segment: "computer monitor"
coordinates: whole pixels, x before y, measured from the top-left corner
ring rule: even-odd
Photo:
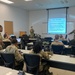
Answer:
[[[17,38],[18,43],[22,42],[21,41],[21,38]]]

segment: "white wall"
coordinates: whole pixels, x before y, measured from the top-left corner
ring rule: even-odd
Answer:
[[[47,30],[47,11],[45,10],[37,10],[35,11],[30,11],[29,14],[29,27],[32,26],[33,26],[35,33],[42,35],[43,38],[43,34],[48,32],[44,32]],[[43,26],[42,27],[42,25],[43,25]]]
[[[33,26],[33,27],[35,31],[35,33],[40,34],[43,36],[41,37],[50,36],[54,38],[54,35],[48,34],[47,33],[47,11],[45,10],[36,10],[34,11],[30,11],[29,14],[29,27],[32,26]],[[68,26],[67,32],[68,34],[71,30],[75,29],[75,7],[71,7],[69,8],[68,9],[68,16],[67,20],[68,18],[68,23],[67,28]],[[73,34],[68,37],[71,39],[73,38]],[[64,36],[65,38],[65,35]]]
[[[29,12],[25,10],[11,6],[4,4],[0,3],[0,25],[2,25],[4,29],[4,27],[4,21],[13,21],[13,25],[14,33],[18,38],[19,35],[19,31],[27,31],[28,33],[29,27]],[[4,34],[4,30],[3,30],[2,34]]]
[[[35,33],[40,34],[43,36],[41,37],[49,36],[54,37],[54,35],[48,34],[47,33],[47,11],[45,10],[39,10],[31,11],[29,12],[23,9],[22,9],[8,5],[0,3],[0,23],[4,28],[4,21],[13,21],[14,33],[16,36],[19,36],[19,31],[25,31],[29,32],[30,26],[34,26],[33,27],[35,31]],[[68,10],[68,23],[69,21],[68,26],[69,24],[67,32],[68,34],[70,29],[71,30],[75,29],[75,7],[70,7]],[[69,36],[72,40],[73,37],[73,34]],[[4,33],[4,29],[2,33],[3,35]]]

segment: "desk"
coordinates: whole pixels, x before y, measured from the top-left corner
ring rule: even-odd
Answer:
[[[33,42],[31,42],[29,43],[26,44],[29,45],[33,46]]]
[[[0,66],[0,75],[18,75],[18,73],[19,71],[12,69]],[[25,73],[25,75],[31,75],[33,74]]]
[[[38,39],[34,38],[29,38],[30,41],[36,41]]]
[[[29,42],[35,42],[37,39],[38,38],[29,38]]]
[[[63,54],[65,55],[69,55],[73,52],[71,52],[72,47],[68,45],[64,45],[65,49],[64,47]]]
[[[70,48],[72,47],[68,45],[64,45],[65,48]]]
[[[28,50],[18,49],[20,51],[24,54],[25,53],[29,54],[32,50]]]
[[[29,42],[31,43],[27,43],[27,48],[28,50],[33,49],[33,44],[34,46],[33,42]]]
[[[49,62],[47,63],[52,67],[63,69],[73,71],[75,71],[75,58],[69,56],[61,55],[53,54],[55,55],[51,56],[52,57],[48,60],[44,60],[45,62]]]
[[[68,56],[63,55],[53,54],[53,56],[50,56],[52,57],[48,60],[44,59],[42,60],[49,63],[48,64],[52,67],[58,68],[66,70],[75,71],[75,58]],[[26,50],[18,49],[22,52],[24,53],[22,54],[27,53],[29,53],[33,50]]]
[[[50,66],[51,67],[53,67],[66,70],[75,71],[75,58],[68,56],[63,55],[53,54],[53,56],[51,56],[51,58],[49,60],[43,59],[43,61],[48,63]],[[33,50],[20,50],[24,53],[22,54],[27,53],[29,53]]]

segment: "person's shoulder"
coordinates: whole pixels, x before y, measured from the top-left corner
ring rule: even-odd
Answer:
[[[11,48],[15,50],[19,50],[18,49],[15,45],[10,45],[9,48]]]
[[[12,46],[10,45],[5,48],[10,48]]]
[[[51,41],[53,42],[51,44],[55,43],[55,41]]]

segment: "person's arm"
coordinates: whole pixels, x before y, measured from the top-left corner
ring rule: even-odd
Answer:
[[[69,33],[69,35],[75,32],[75,30],[73,30],[73,31]]]
[[[24,58],[23,57],[17,49],[15,52],[15,57],[16,61],[22,61]]]
[[[49,54],[46,52],[41,51],[40,53],[42,57],[42,58],[49,59]]]

